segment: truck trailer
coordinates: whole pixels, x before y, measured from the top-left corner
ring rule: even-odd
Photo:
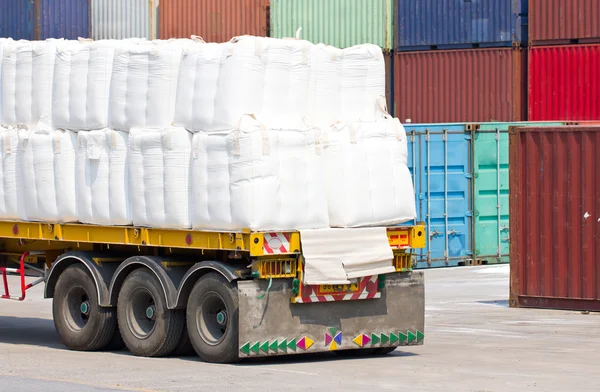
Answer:
[[[412,250],[425,247],[425,226],[419,223],[411,226],[394,226],[386,229],[389,244],[393,252],[394,273],[356,278],[349,284],[307,285],[303,283],[304,261],[301,231],[259,232],[247,230],[236,232],[221,232],[96,225],[2,221],[0,225],[0,266],[4,287],[2,299],[24,301],[28,288],[45,283],[44,296],[53,300],[52,310],[56,330],[63,344],[71,350],[90,351],[127,349],[136,355],[150,357],[187,354],[193,349],[202,360],[215,363],[230,363],[246,358],[332,351],[348,355],[379,355],[391,352],[400,346],[424,344],[424,277],[422,272],[412,270]],[[9,287],[7,274],[20,276],[20,287]],[[325,243],[333,249],[341,244]]]

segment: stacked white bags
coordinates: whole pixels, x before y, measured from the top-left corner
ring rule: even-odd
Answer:
[[[40,120],[49,125],[51,120],[52,88],[53,74],[56,48],[63,40],[29,41],[19,41],[5,40],[3,44],[0,83],[1,88],[0,95],[0,124],[11,125],[24,124],[29,127],[36,126]]]
[[[179,70],[183,48],[190,40],[171,40],[167,41],[142,41],[138,43],[130,43],[117,48],[115,52],[110,87],[109,120],[109,126],[117,130],[127,131],[135,127],[141,127],[160,128],[172,125],[175,109],[175,103]]]
[[[129,135],[129,186],[132,217],[134,225],[168,228],[190,228],[190,195],[191,189],[189,176],[191,152],[191,141],[192,135],[184,129],[171,127],[163,129],[133,128]]]
[[[86,223],[109,225],[130,225],[132,221],[129,200],[129,186],[128,145],[129,133],[107,129],[92,131],[78,131],[76,170],[77,208],[79,221]]]
[[[20,174],[17,162],[17,155],[19,147],[18,131],[11,127],[7,128],[0,126],[0,152],[2,160],[0,171],[0,194],[0,217],[11,220],[26,219],[23,200],[19,192],[18,181],[20,181]]]
[[[239,126],[231,131],[211,134],[197,133],[193,136],[192,187],[192,227],[198,229],[237,230],[244,228],[255,230],[276,230],[316,228],[327,227],[328,221],[319,129],[291,129],[267,130],[249,116],[244,116]]]
[[[385,116],[377,101],[385,92],[385,71],[381,49],[372,45],[361,45],[343,50],[293,39],[288,40],[243,36],[224,44],[207,44],[199,39],[158,41],[133,40],[105,41],[73,41],[51,40],[39,42],[0,40],[0,127],[0,184],[0,214],[1,218],[113,225],[131,225],[179,229],[228,230],[283,230],[396,224],[415,217],[413,190],[407,166],[406,136],[400,122]]]
[[[326,136],[324,152],[329,218],[329,224],[333,227],[349,227],[383,225],[390,225],[414,219],[416,214],[412,181],[407,164],[407,141],[404,129],[397,119],[386,118],[375,122],[351,122],[334,125]]]
[[[75,222],[79,220],[77,209],[75,181],[75,151],[77,144],[77,134],[71,131],[53,130],[41,126],[33,130],[19,129],[19,145],[17,155],[17,163],[19,171],[20,181],[19,189],[20,195],[24,200],[24,219],[36,221],[63,222]]]

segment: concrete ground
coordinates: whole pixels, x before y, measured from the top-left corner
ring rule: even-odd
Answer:
[[[24,303],[0,300],[0,391],[118,391],[122,390],[183,391],[230,391],[236,389],[243,391],[355,391],[376,390],[434,391],[598,391],[600,383],[600,314],[584,314],[577,312],[513,309],[507,306],[509,266],[497,266],[447,269],[426,271],[426,318],[425,345],[396,351],[388,356],[362,359],[341,359],[329,354],[269,359],[247,362],[237,365],[216,365],[204,363],[194,358],[149,359],[134,357],[126,352],[110,353],[81,353],[66,350],[58,340],[51,318],[51,301],[42,299],[41,287],[34,288]]]

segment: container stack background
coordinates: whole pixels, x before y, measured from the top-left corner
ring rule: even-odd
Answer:
[[[510,126],[534,121],[536,126],[553,126],[600,120],[600,0],[498,0],[476,1],[453,0],[74,0],[0,0],[0,37],[24,39],[67,38],[119,39],[133,37],[169,39],[199,35],[207,41],[222,42],[243,34],[281,38],[295,37],[300,27],[300,38],[343,48],[364,43],[377,44],[385,52],[388,107],[405,125],[409,140],[409,162],[415,185],[419,220],[428,224],[428,247],[417,256],[417,267],[422,268],[508,262],[510,239],[508,130]]]

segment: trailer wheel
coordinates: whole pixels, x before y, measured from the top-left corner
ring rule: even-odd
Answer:
[[[82,264],[76,264],[69,267],[62,272],[57,282],[53,300],[53,317],[56,330],[62,342],[71,350],[86,351],[92,351],[104,349],[111,341],[117,330],[117,324],[116,309],[99,306],[96,285]]]
[[[195,355],[196,353],[191,343],[187,329],[184,323],[184,330],[182,334],[181,338],[173,352],[171,356],[183,357]]]
[[[187,307],[187,324],[189,336],[196,353],[205,361],[216,363],[230,363],[238,361],[239,305],[237,288],[218,273],[210,273],[200,278],[191,291]]]
[[[154,274],[145,268],[141,268],[134,271],[127,277],[119,293],[117,308],[118,322],[121,335],[126,346],[132,353],[139,356],[154,357],[166,356],[173,352],[181,338],[185,322],[185,313],[181,310],[172,310],[168,309],[163,291],[160,283]]]

